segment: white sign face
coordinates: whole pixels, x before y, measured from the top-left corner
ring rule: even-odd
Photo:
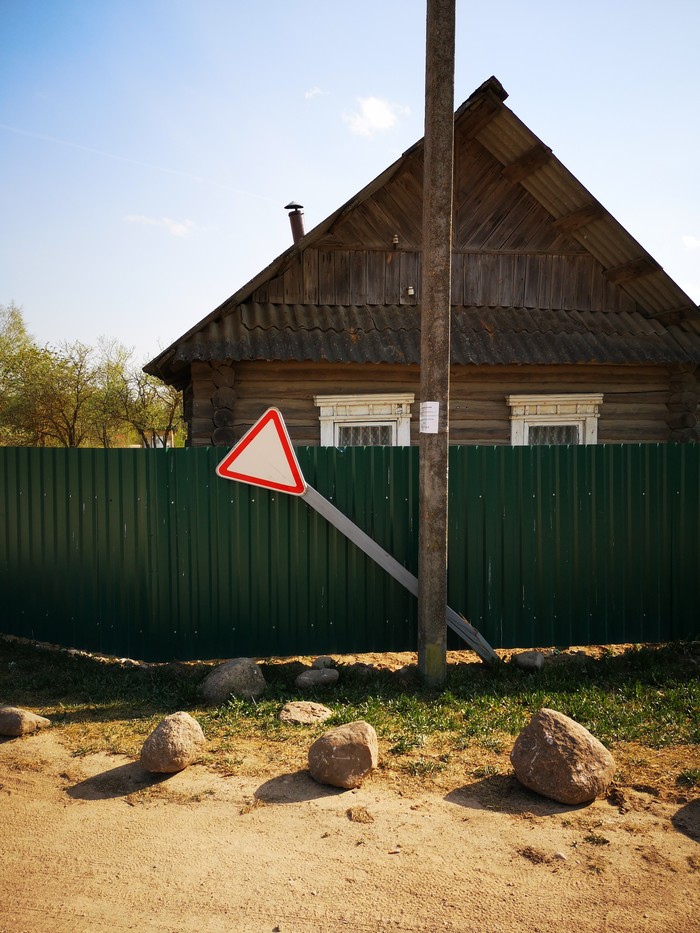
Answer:
[[[296,495],[304,495],[306,486],[281,414],[276,408],[269,408],[227,455],[215,469],[219,477]]]
[[[433,434],[437,434],[439,425],[439,411],[440,403],[437,401],[420,402],[420,425],[419,429],[420,433]]]

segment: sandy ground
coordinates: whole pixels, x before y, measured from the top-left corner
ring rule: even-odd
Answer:
[[[340,791],[318,785],[304,771],[276,774],[267,780],[223,776],[199,765],[167,778],[155,778],[130,759],[103,753],[72,757],[57,729],[0,743],[0,933],[81,933],[85,931],[166,931],[170,933],[292,933],[345,931],[519,931],[644,931],[684,933],[700,930],[700,798],[672,802],[628,788],[614,799],[579,808],[560,806],[521,789],[512,776],[496,775],[442,792],[403,792],[371,779],[356,791]]]

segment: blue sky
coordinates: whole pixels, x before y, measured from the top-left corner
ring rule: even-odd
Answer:
[[[29,329],[40,343],[113,337],[132,348],[140,361],[155,355],[272,261],[292,242],[284,204],[302,202],[308,231],[382,171],[423,134],[425,0],[355,0],[351,4],[313,0],[0,0],[0,305],[13,300],[23,308]],[[698,0],[554,2],[480,4],[457,1],[455,107],[493,73],[510,93],[507,104],[695,300],[700,301],[700,8]]]

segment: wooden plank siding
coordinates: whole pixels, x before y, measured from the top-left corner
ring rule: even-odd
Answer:
[[[603,311],[635,310],[637,302],[605,277],[603,266],[567,233],[524,187],[507,179],[501,163],[474,139],[456,151],[453,238],[453,304]],[[354,305],[416,303],[420,301],[421,261],[422,151],[412,154],[395,177],[351,211],[339,217],[325,235],[290,261],[278,276],[253,291],[249,300],[256,302]],[[415,296],[408,296],[408,286],[414,287]]]
[[[453,367],[451,374],[451,409],[450,442],[454,444],[510,445],[509,409],[505,399],[509,394],[602,392],[604,396],[598,428],[599,443],[667,442],[669,438],[669,373],[666,367],[637,365],[581,365],[577,366],[553,366]],[[239,436],[273,403],[282,410],[294,444],[315,447],[320,441],[319,411],[313,402],[314,395],[412,391],[416,396],[411,425],[411,443],[418,444],[419,367],[413,366],[271,362],[239,362],[234,366],[236,395],[233,423],[234,432]],[[210,398],[200,396],[195,399],[192,445],[199,446],[211,444],[213,408]],[[215,384],[201,372],[195,387],[198,394],[212,391]]]
[[[452,281],[452,301],[454,305],[613,312],[638,310],[635,301],[626,293],[607,280],[599,263],[587,254],[572,255],[486,251],[454,251],[453,256]],[[420,302],[422,255],[418,250],[357,250],[309,248],[286,269],[283,275],[253,292],[250,300],[256,302],[335,305],[396,304],[416,304]],[[409,286],[414,287],[415,295],[408,295]]]

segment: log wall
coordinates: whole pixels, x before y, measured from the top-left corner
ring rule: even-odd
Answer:
[[[510,445],[510,411],[505,399],[509,394],[603,392],[598,429],[599,443],[650,443],[692,439],[697,413],[697,382],[694,375],[660,366],[578,366],[452,367],[450,440],[452,444]],[[198,363],[193,366],[192,428],[189,443],[193,446],[232,445],[271,404],[281,408],[294,444],[314,446],[320,442],[319,409],[313,404],[314,395],[396,392],[413,392],[416,396],[411,425],[412,444],[418,443],[419,368],[415,366],[305,363],[247,362],[235,364],[231,376],[221,377],[226,366]],[[220,424],[222,408],[215,403],[221,388],[214,383],[225,377],[235,389],[235,401],[231,393],[227,394],[226,424]],[[681,420],[685,426],[685,436],[678,435]]]

